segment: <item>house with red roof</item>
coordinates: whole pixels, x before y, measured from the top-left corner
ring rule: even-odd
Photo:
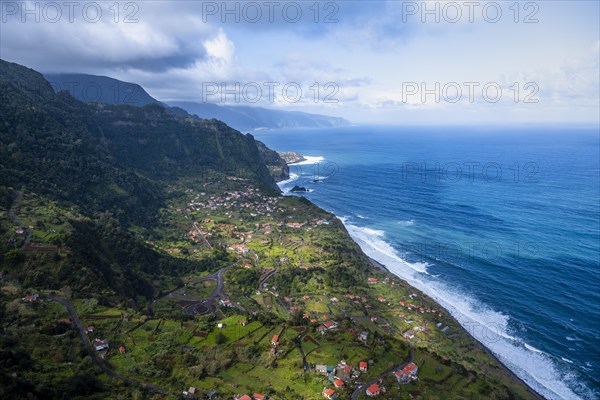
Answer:
[[[346,366],[343,370],[343,375],[344,379],[349,379],[351,376],[353,369],[354,368],[350,365],[346,365]]]
[[[279,344],[279,335],[274,335],[271,342],[273,346],[278,346]]]
[[[344,381],[343,381],[339,379],[335,379],[334,382],[333,381],[335,387],[339,389],[339,388],[343,388],[345,385]]]
[[[336,322],[332,321],[328,321],[324,323],[325,328],[328,330],[332,330],[337,328],[338,326]]]
[[[359,370],[362,372],[368,372],[368,363],[365,361],[361,361],[359,364]]]
[[[368,278],[368,282],[369,284],[373,284],[378,282],[378,279],[376,278],[370,277],[372,278]]]
[[[418,370],[418,368],[416,364],[412,362],[407,365],[401,370],[395,372],[394,375],[398,381],[399,383],[403,383],[404,384],[410,382],[410,380],[416,378]]]
[[[238,396],[237,395],[236,400],[251,400],[253,399],[249,396],[245,394],[244,395]]]
[[[267,399],[266,396],[262,395],[263,394],[254,393],[253,396],[254,400],[265,400]]]
[[[330,400],[332,400],[338,397],[339,394],[335,392],[335,390],[329,388],[325,388],[322,393],[324,397]]]
[[[39,298],[39,294],[34,294],[32,295],[27,295],[21,299],[22,301],[27,302],[34,302],[38,300]]]
[[[377,384],[373,384],[366,389],[366,395],[370,397],[373,397],[378,395],[381,393],[381,389],[379,385]]]

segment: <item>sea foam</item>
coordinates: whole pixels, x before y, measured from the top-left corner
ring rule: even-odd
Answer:
[[[277,183],[279,187],[283,190],[282,188],[292,182],[293,182],[299,178],[299,175],[292,173],[290,173],[289,176],[290,177],[286,180],[281,181]]]
[[[367,255],[386,266],[391,272],[436,300],[442,306],[476,339],[493,353],[520,378],[548,399],[560,399],[564,400],[583,399],[569,388],[577,385],[575,377],[564,373],[556,363],[554,358],[509,333],[509,317],[482,304],[468,294],[445,284],[427,273],[428,263],[411,263],[401,258],[393,247],[384,240],[385,231],[350,224],[347,218],[340,218],[353,238]],[[592,394],[582,398],[594,398]]]
[[[306,160],[295,163],[290,163],[289,165],[295,166],[300,165],[310,165],[317,164],[322,162],[326,159],[325,158],[321,156],[305,156],[307,155],[303,156]]]

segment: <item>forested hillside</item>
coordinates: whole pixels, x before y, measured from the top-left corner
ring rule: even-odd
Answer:
[[[163,287],[170,287],[181,273],[192,270],[203,270],[227,261],[227,256],[216,251],[215,257],[198,262],[182,260],[154,249],[145,240],[159,219],[159,212],[169,197],[168,185],[179,180],[224,174],[252,180],[268,192],[279,191],[251,135],[243,135],[217,120],[202,120],[188,116],[179,116],[156,103],[140,107],[121,105],[89,104],[78,101],[65,92],[56,93],[40,73],[16,64],[0,61],[0,202],[6,221],[0,232],[5,239],[0,244],[0,259],[3,273],[18,278],[28,286],[57,289],[66,286],[78,293],[85,291],[111,302],[121,299],[143,303]],[[44,228],[49,232],[59,230],[49,242],[62,252],[52,255],[27,252],[29,231]],[[50,217],[36,216],[37,226],[24,227],[23,243],[14,237],[18,215],[24,212],[39,213],[50,201],[54,206]],[[18,200],[24,193],[29,206],[19,211]],[[148,234],[131,234],[131,230]]]

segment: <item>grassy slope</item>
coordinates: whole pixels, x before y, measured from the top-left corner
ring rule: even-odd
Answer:
[[[236,268],[227,274],[226,292],[247,311],[219,307],[216,316],[193,317],[183,314],[176,301],[160,300],[153,316],[121,303],[110,307],[102,306],[82,292],[62,293],[73,298],[84,323],[96,326],[94,337],[109,339],[114,345],[107,358],[117,371],[179,391],[193,385],[203,390],[218,389],[224,397],[241,393],[266,392],[279,399],[319,399],[324,386],[332,387],[331,383],[313,371],[304,374],[300,354],[294,339],[299,333],[309,337],[301,342],[309,363],[334,365],[343,358],[356,367],[360,360],[373,360],[369,373],[355,380],[361,383],[408,359],[408,345],[401,334],[417,325],[426,328],[411,340],[416,349],[416,362],[421,369],[419,382],[401,386],[389,379],[383,382],[388,392],[382,398],[396,399],[410,394],[427,398],[533,398],[522,384],[514,380],[504,367],[491,357],[444,311],[431,300],[394,276],[372,266],[335,218],[300,198],[278,198],[272,216],[254,215],[253,208],[241,211],[235,207],[212,210],[200,207],[186,211],[186,203],[191,199],[209,198],[223,192],[245,189],[249,183],[219,180],[211,184],[185,183],[175,188],[181,195],[163,209],[158,238],[149,242],[153,247],[184,260],[201,259],[212,252],[204,243],[188,240],[191,214],[203,226],[206,217],[213,220],[206,224],[214,234],[208,240],[214,246],[239,242],[239,232],[253,232],[253,238],[245,242],[259,257],[259,267]],[[25,293],[44,288],[33,285],[30,289],[4,277],[2,285],[3,325],[7,339],[22,336],[18,347],[32,355],[35,367],[24,374],[33,383],[72,379],[78,376],[76,368],[64,368],[64,362],[85,363],[82,351],[71,351],[80,347],[72,330],[55,345],[55,355],[33,350],[43,341],[56,342],[57,321],[67,314],[54,304],[30,306],[17,300]],[[102,378],[97,383],[101,398],[138,389],[107,385]],[[278,222],[323,220],[329,220],[330,224],[298,228],[277,226]],[[322,335],[315,328],[325,320],[335,320],[342,326],[339,330]],[[278,271],[257,296],[257,279],[274,268]],[[436,309],[436,314],[410,311],[400,305],[400,301],[411,302],[427,309]],[[370,331],[367,347],[346,329]],[[44,239],[38,231],[36,240],[43,242],[63,233],[62,224],[51,225],[57,232]],[[281,347],[275,355],[270,353],[273,334],[280,334]],[[190,293],[207,294],[211,284],[189,286]],[[56,213],[46,213],[41,206],[34,222],[55,217]],[[216,221],[237,225],[233,232],[224,231]],[[193,273],[182,276],[183,281],[190,282],[206,273]],[[258,204],[263,201],[262,193],[243,201]],[[272,233],[266,234],[257,224],[271,223]],[[437,321],[451,328],[442,335],[436,326]],[[366,302],[346,298],[347,293],[366,298]],[[378,277],[378,284],[366,284],[367,277]],[[121,344],[128,350],[124,356],[115,350]],[[313,323],[301,316],[305,313],[319,322]],[[224,329],[216,328],[217,321],[226,324]],[[249,320],[249,325],[240,326],[241,319]],[[28,255],[41,263],[39,255]],[[254,256],[244,260],[253,264]]]
[[[136,108],[84,105],[64,95],[52,95],[39,90],[48,84],[37,73],[1,61],[2,108],[0,184],[0,332],[1,398],[162,398],[100,375],[84,351],[73,327],[60,321],[68,317],[63,307],[53,303],[28,304],[19,299],[28,294],[57,295],[71,300],[84,324],[96,326],[90,337],[109,339],[111,346],[107,359],[118,372],[180,392],[192,385],[204,390],[218,389],[224,399],[239,393],[265,392],[278,399],[317,399],[330,382],[313,371],[304,372],[297,339],[299,335],[308,364],[334,364],[344,358],[355,367],[360,360],[372,360],[369,373],[348,384],[358,384],[407,359],[409,345],[402,336],[409,329],[416,335],[412,340],[421,380],[402,387],[386,380],[387,398],[398,398],[410,394],[427,398],[532,398],[528,391],[430,299],[393,276],[373,267],[336,218],[302,198],[277,196],[251,137],[243,136],[216,121],[182,120],[157,107]],[[193,317],[182,312],[183,302],[167,298],[157,301],[153,314],[147,310],[147,302],[231,263],[237,257],[225,247],[241,242],[253,251],[226,275],[225,290],[242,309],[218,308],[215,316]],[[189,205],[221,197],[227,191],[241,197],[216,207]],[[316,326],[330,319],[341,325],[339,330],[321,335]],[[251,181],[227,179],[215,170],[262,181],[261,187],[252,187]],[[212,285],[190,285],[190,296],[206,296]],[[347,330],[366,330],[371,334],[365,345]],[[400,306],[402,300],[436,312],[423,313]],[[207,234],[204,241],[194,234],[193,221]],[[279,348],[272,354],[272,335],[281,335]],[[259,282],[275,270],[265,286],[259,289]],[[438,322],[450,328],[445,334],[439,333]],[[367,277],[378,277],[379,284],[368,285]],[[18,231],[31,231],[31,240],[25,248],[27,234]],[[14,204],[20,190],[24,197]],[[124,345],[125,355],[116,351]],[[365,300],[344,297],[349,294]]]

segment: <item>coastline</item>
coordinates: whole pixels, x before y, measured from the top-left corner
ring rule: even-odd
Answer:
[[[527,382],[522,378],[506,364],[489,348],[471,332],[470,332],[460,323],[458,318],[450,312],[448,308],[442,305],[444,298],[438,298],[437,300],[412,284],[408,282],[405,278],[392,272],[385,264],[376,260],[367,254],[358,241],[350,234],[349,229],[346,225],[345,219],[338,216],[330,209],[328,211],[339,221],[352,241],[358,246],[361,251],[370,262],[373,267],[391,275],[395,278],[402,280],[407,285],[420,293],[434,303],[447,312],[449,317],[454,321],[461,331],[465,333],[474,340],[474,344],[498,364],[514,382],[520,384],[534,397],[538,399],[545,399],[554,397],[545,397],[543,390],[548,389],[547,395],[557,394],[559,398],[567,398],[561,396],[538,381],[534,377],[531,384]],[[288,165],[292,166],[318,163],[325,159],[321,156],[304,156],[308,159],[303,162]],[[298,174],[285,181],[278,182],[278,186],[288,184],[298,179]],[[282,195],[295,195],[287,191],[283,191]],[[311,200],[314,205],[319,206]],[[539,383],[539,387],[535,386]]]
[[[545,400],[545,398],[509,368],[490,350],[474,336],[471,333],[464,329],[460,323],[458,323],[462,330],[476,342],[479,348],[487,354],[503,367],[514,380],[524,385],[532,395],[541,400]],[[403,279],[393,273],[383,264],[365,254],[373,266],[399,279]],[[449,317],[456,320],[441,304],[416,288],[405,281],[408,285],[423,295],[429,298],[441,308],[442,308],[448,312]],[[359,247],[361,246],[355,242]]]

